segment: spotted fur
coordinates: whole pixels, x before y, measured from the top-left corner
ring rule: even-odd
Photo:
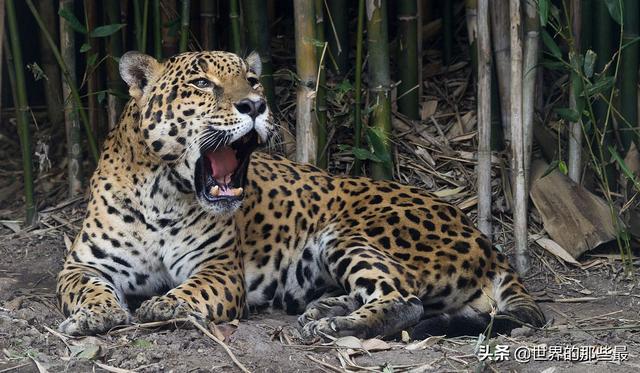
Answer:
[[[92,195],[84,225],[72,248],[59,279],[58,292],[63,310],[69,317],[59,328],[74,335],[100,332],[131,320],[125,297],[130,294],[152,296],[135,313],[141,321],[162,320],[186,314],[219,321],[240,317],[246,304],[252,309],[280,308],[299,316],[304,337],[354,335],[359,337],[390,336],[418,324],[419,333],[453,332],[457,327],[462,334],[476,333],[457,322],[462,319],[475,320],[484,329],[491,309],[515,322],[543,326],[544,316],[506,260],[456,207],[433,198],[421,189],[387,181],[332,176],[312,166],[295,163],[278,156],[254,152],[249,168],[244,197],[239,205],[212,208],[195,196],[192,177],[196,155],[184,144],[197,144],[210,138],[198,136],[209,128],[214,117],[221,121],[217,127],[231,137],[244,135],[235,122],[245,120],[232,110],[232,103],[248,95],[262,96],[261,88],[245,84],[252,65],[229,53],[184,53],[162,64],[137,55],[123,74],[134,96],[118,128],[111,135],[91,184]],[[204,94],[185,83],[202,72],[197,69],[205,69],[210,78],[218,80],[224,92]],[[267,139],[274,130],[268,112],[262,121],[256,119],[253,127]],[[228,87],[244,86],[243,95],[230,95]]]

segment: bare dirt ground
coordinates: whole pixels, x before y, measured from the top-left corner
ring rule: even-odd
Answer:
[[[617,254],[609,253],[585,258],[582,268],[570,268],[537,248],[532,248],[533,268],[525,283],[539,300],[551,324],[544,330],[517,329],[511,336],[500,336],[488,342],[490,346],[500,345],[509,347],[509,359],[501,361],[480,361],[483,351],[476,348],[478,338],[448,339],[433,337],[426,341],[363,341],[344,339],[325,345],[303,346],[297,339],[295,317],[281,314],[255,314],[239,323],[237,329],[230,325],[221,329],[227,346],[240,363],[253,372],[329,372],[333,371],[368,372],[473,371],[564,372],[640,372],[640,319],[638,306],[640,294],[635,282],[625,276]],[[38,230],[14,232],[6,227],[0,228],[0,372],[84,372],[88,371],[137,372],[235,372],[240,370],[221,346],[201,331],[182,327],[132,328],[97,337],[71,338],[59,334],[54,330],[63,318],[55,304],[55,276],[61,267],[65,248],[65,236],[72,239],[84,206],[80,200],[69,205],[43,212]],[[623,346],[622,361],[608,362],[602,360],[614,356],[603,347],[597,361],[579,362],[590,346]],[[530,351],[546,344],[545,358],[552,361],[516,361],[515,351],[528,347]],[[564,352],[571,358],[571,347],[575,346],[572,361],[565,361]],[[519,356],[519,360],[527,360],[526,355]]]

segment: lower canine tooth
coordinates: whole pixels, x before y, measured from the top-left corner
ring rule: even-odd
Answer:
[[[211,196],[218,196],[220,192],[220,190],[219,186],[216,185],[211,188],[209,192]]]
[[[232,190],[233,195],[237,197],[241,195],[242,195],[243,191],[243,188],[237,188]]]

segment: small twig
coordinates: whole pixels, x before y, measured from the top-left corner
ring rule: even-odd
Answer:
[[[216,337],[199,323],[191,316],[187,317],[189,318],[183,319],[176,319],[182,321],[182,320],[190,322],[193,325],[211,339],[223,348],[228,355],[236,365],[241,370],[246,373],[251,373],[240,361],[239,362],[233,353],[225,343]]]
[[[28,357],[33,361],[37,368],[39,372],[40,373],[48,373],[48,369],[33,357],[31,356]]]
[[[4,373],[9,372],[13,370],[19,369],[28,366],[32,364],[30,363],[25,363],[18,365],[7,368],[0,370],[0,373]]]
[[[43,325],[43,328],[53,335],[60,339],[66,346],[66,347],[70,349],[70,346],[67,341],[68,341],[69,338],[65,335],[59,332],[52,329],[45,325]]]
[[[332,365],[328,363],[322,361],[310,355],[306,355],[307,358],[316,363],[321,365],[326,368],[332,371],[340,373],[341,373],[345,372],[339,368]]]
[[[98,366],[100,368],[110,372],[117,373],[135,373],[135,371],[111,366],[102,363],[96,362],[93,363]]]

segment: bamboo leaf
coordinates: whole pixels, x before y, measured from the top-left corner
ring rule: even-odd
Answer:
[[[595,62],[597,57],[597,55],[593,50],[589,49],[585,54],[584,59],[583,69],[586,77],[590,79],[593,75]]]
[[[560,160],[558,163],[558,167],[559,171],[566,175],[568,174],[568,168],[566,164],[563,160]]]
[[[556,108],[555,111],[561,118],[570,122],[575,122],[579,121],[580,117],[580,113],[574,109],[570,108]]]
[[[83,24],[78,20],[71,10],[65,7],[59,9],[58,15],[64,19],[68,22],[70,27],[75,31],[83,34],[87,34],[87,30]]]
[[[539,0],[538,5],[540,19],[541,27],[545,27],[548,21],[549,13],[549,0]]]
[[[610,15],[614,20],[614,21],[620,25],[622,25],[622,13],[621,0],[604,0],[605,3],[608,9]]]
[[[557,58],[557,59],[561,59],[562,57],[562,53],[559,47],[550,34],[544,29],[542,29],[542,39],[544,44],[551,54],[553,56]]]
[[[115,33],[121,29],[126,25],[124,24],[111,24],[109,25],[99,26],[90,32],[89,35],[91,38],[105,37],[109,36]]]
[[[552,70],[566,70],[567,67],[565,63],[561,61],[554,61],[546,59],[540,63],[544,68]]]
[[[353,147],[341,144],[337,147],[342,151],[347,151],[353,154],[357,159],[362,160],[370,160],[376,162],[382,162],[382,160],[373,153],[366,149],[357,147]]]
[[[381,129],[376,127],[371,127],[366,129],[366,135],[369,143],[373,149],[373,153],[379,158],[379,163],[391,164],[391,158],[386,146],[385,147],[384,140],[385,136],[380,133]]]
[[[93,53],[89,55],[87,59],[87,64],[88,66],[92,66],[94,65],[96,61],[98,56],[97,53]]]
[[[80,49],[80,53],[84,53],[90,50],[91,50],[91,46],[87,43],[85,43],[81,45]]]
[[[558,168],[559,164],[559,160],[553,160],[552,162],[543,173],[539,178],[540,179],[541,179],[547,176],[556,169]]]
[[[48,80],[48,78],[40,66],[35,62],[32,63],[27,65],[27,69],[30,70],[33,75],[34,81],[38,81],[42,79]]]
[[[610,76],[601,76],[596,82],[592,84],[588,84],[585,89],[584,93],[586,97],[591,97],[597,95],[601,93],[609,90],[614,85],[615,81],[614,77]]]
[[[633,183],[635,188],[640,191],[640,181],[639,183],[634,174],[628,167],[622,158],[618,153],[614,147],[610,146],[608,148],[609,152],[614,160],[618,163],[622,171],[629,180]]]

